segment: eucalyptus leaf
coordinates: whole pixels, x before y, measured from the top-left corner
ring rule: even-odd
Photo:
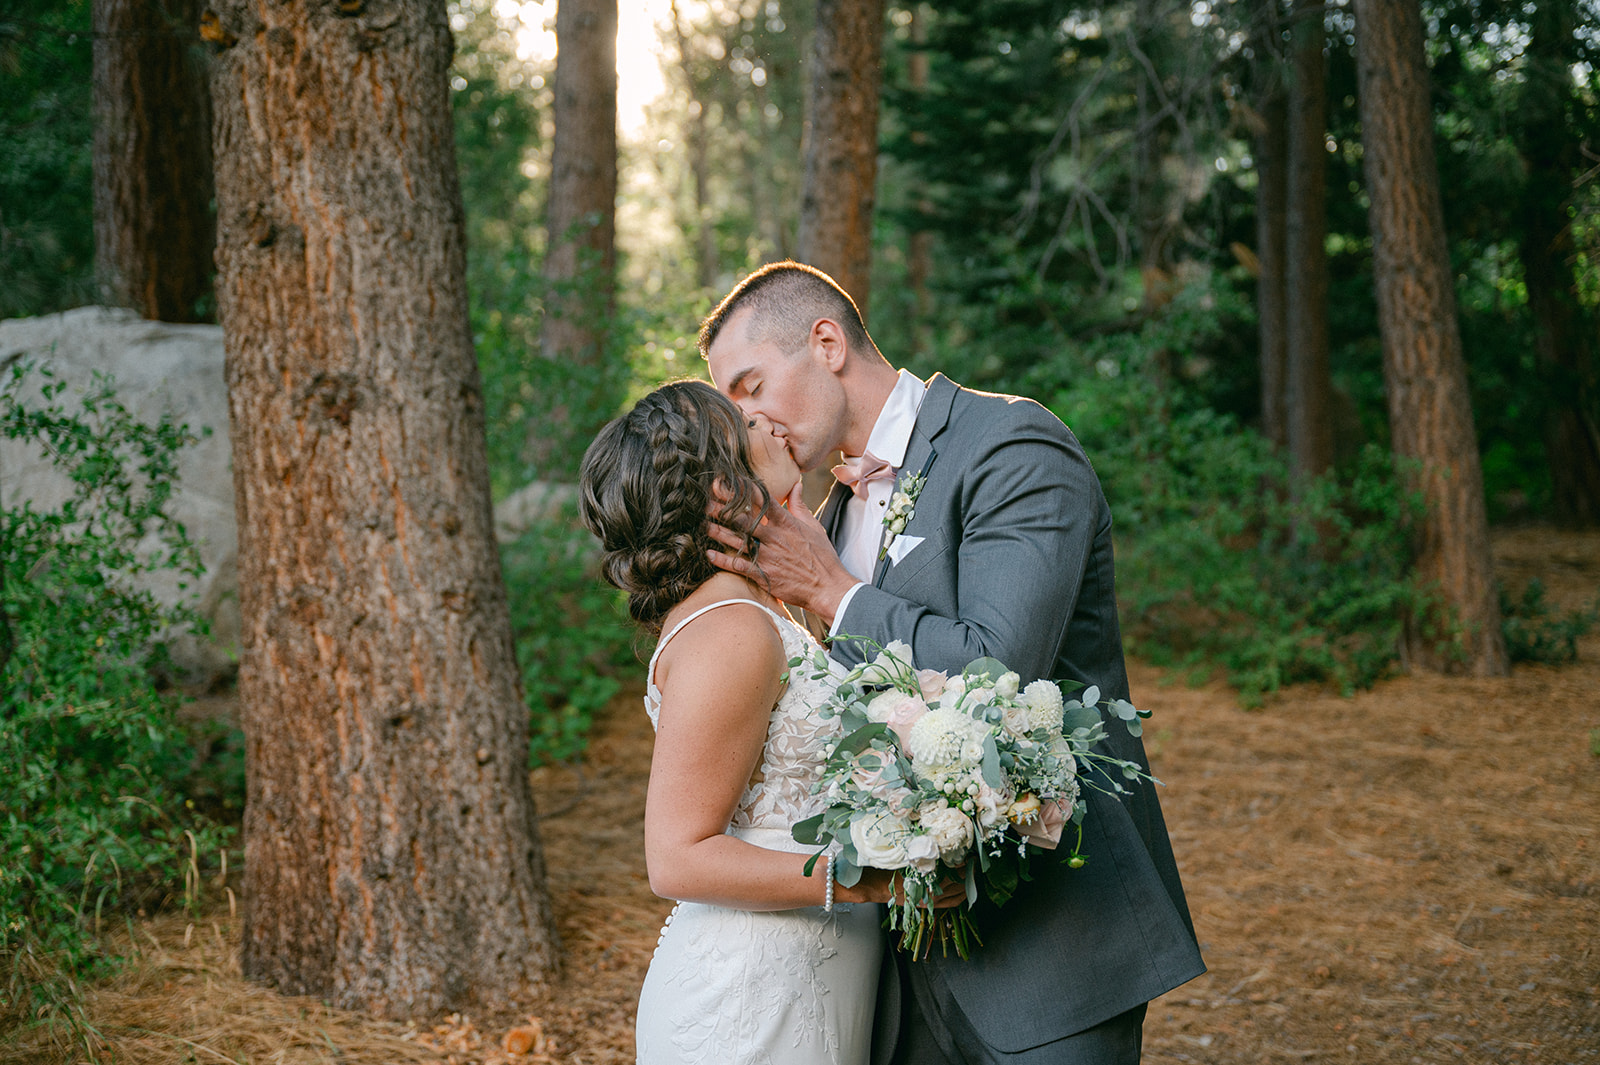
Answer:
[[[819,834],[825,814],[819,814],[795,823],[791,829],[791,835],[797,842],[810,846],[820,845],[821,841]]]
[[[981,770],[984,781],[992,788],[999,789],[1003,782],[1000,769],[999,754],[993,734],[985,736],[983,743],[983,754]]]
[[[1098,710],[1090,706],[1078,706],[1067,710],[1064,716],[1063,729],[1068,732],[1075,732],[1080,729],[1090,729],[1102,723],[1102,719]]]
[[[987,674],[991,681],[996,681],[1005,673],[1009,671],[1003,663],[992,657],[985,656],[974,660],[965,667],[964,674],[974,677]]]

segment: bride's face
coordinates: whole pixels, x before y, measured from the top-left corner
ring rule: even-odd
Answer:
[[[757,414],[747,419],[749,425],[747,430],[749,449],[755,471],[775,503],[787,498],[801,478],[800,470],[785,444],[773,434],[771,423],[763,415]]]

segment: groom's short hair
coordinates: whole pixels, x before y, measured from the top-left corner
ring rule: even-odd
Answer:
[[[792,352],[804,344],[815,322],[823,317],[839,323],[853,352],[878,352],[864,325],[859,309],[852,298],[828,274],[804,263],[782,261],[764,266],[741,281],[702,322],[697,341],[701,355],[706,358],[717,336],[730,319],[745,309],[752,311],[746,329],[752,344],[775,343],[783,352]]]

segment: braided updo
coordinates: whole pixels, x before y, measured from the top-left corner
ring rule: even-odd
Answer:
[[[742,533],[744,523],[736,518],[756,510],[758,519],[771,505],[770,495],[756,476],[748,450],[745,418],[734,404],[702,381],[687,380],[666,384],[639,401],[631,411],[606,425],[587,449],[580,472],[580,512],[585,525],[603,542],[602,573],[607,582],[627,593],[630,613],[649,633],[659,634],[665,614],[718,571],[707,558],[707,549],[724,549],[706,530],[714,508],[720,523]],[[752,558],[752,540],[746,533],[741,555]]]

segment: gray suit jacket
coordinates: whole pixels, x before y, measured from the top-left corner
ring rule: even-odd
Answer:
[[[1075,436],[1050,412],[1032,400],[970,391],[936,374],[929,383],[902,470],[925,472],[927,479],[904,534],[925,538],[898,561],[880,560],[871,585],[858,588],[838,626],[840,634],[909,642],[917,667],[958,672],[976,657],[993,656],[1028,680],[1047,677],[1098,685],[1104,697],[1129,697],[1115,598],[1111,516],[1097,477]],[[1198,976],[1204,969],[1155,789],[1146,783],[1120,802],[1089,788],[1082,851],[1089,861],[1077,871],[1045,854],[1031,862],[1032,878],[1001,911],[981,901],[974,914],[984,944],[969,960],[930,958],[979,1036],[1001,1051],[1015,1052],[1082,1031]],[[1110,752],[1148,767],[1141,741],[1110,720]],[[818,517],[836,535],[847,490],[837,485]],[[848,665],[861,660],[861,648],[838,640],[831,655]],[[898,1002],[896,989],[888,987],[879,1004]]]

